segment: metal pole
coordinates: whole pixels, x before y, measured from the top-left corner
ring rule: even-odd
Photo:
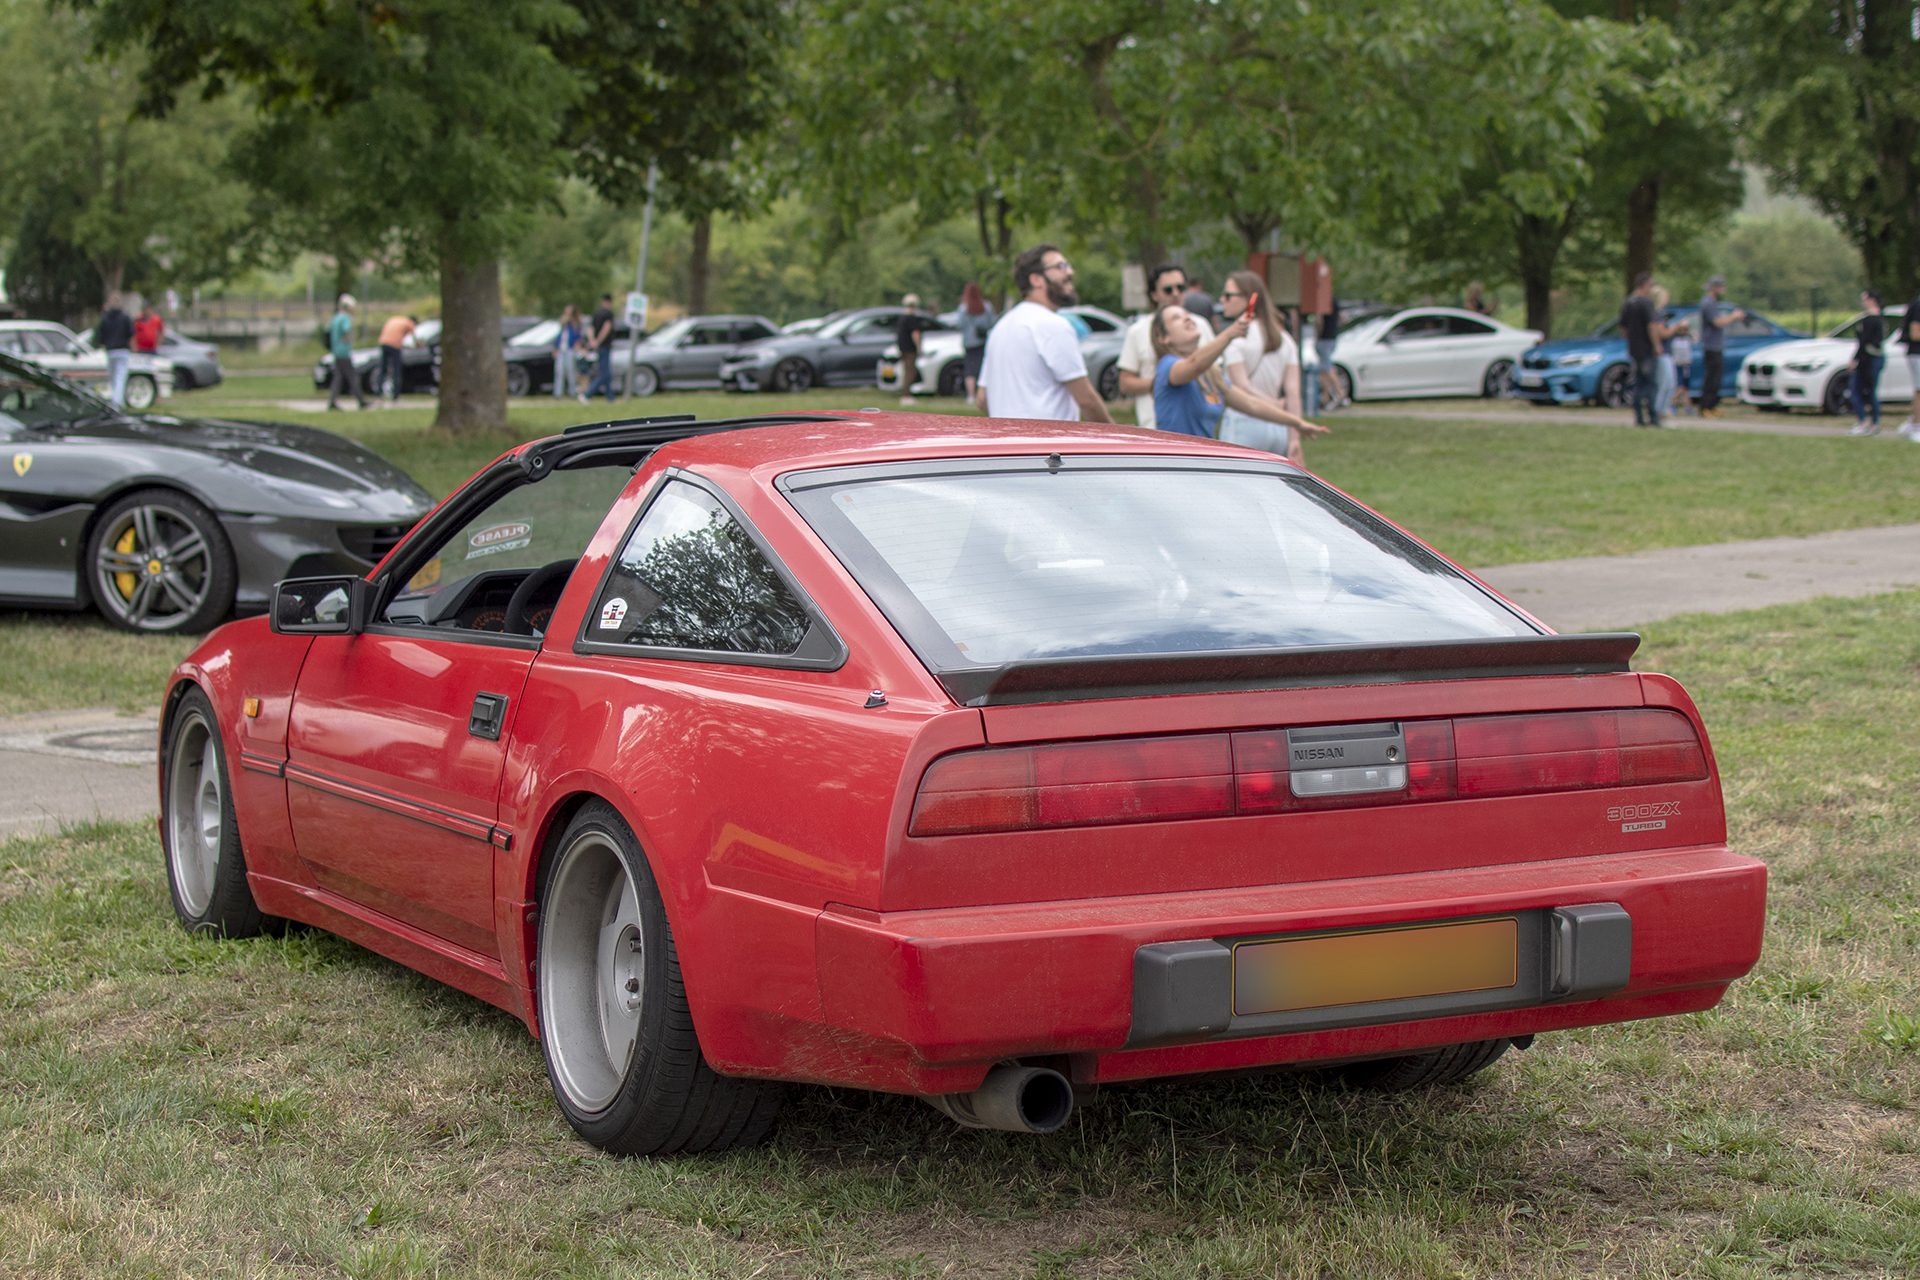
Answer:
[[[657,161],[650,164],[647,184],[647,200],[644,208],[638,259],[634,292],[644,294],[651,225],[653,218],[655,192],[657,181]],[[634,362],[640,338],[640,325],[635,324],[630,331],[629,362],[627,375],[623,379],[622,402],[631,397]]]
[[[1818,286],[1812,286],[1810,290],[1810,327],[1815,337],[1819,337],[1818,312],[1818,297],[1819,291]]]

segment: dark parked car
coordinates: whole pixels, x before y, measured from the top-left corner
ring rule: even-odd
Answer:
[[[1588,337],[1550,341],[1534,347],[1522,356],[1513,394],[1540,404],[1589,403],[1618,409],[1631,405],[1632,373],[1625,339],[1617,317]],[[1725,327],[1726,355],[1720,396],[1730,400],[1736,398],[1739,370],[1745,357],[1764,347],[1808,335],[1784,327],[1759,315],[1751,313]],[[1664,313],[1667,324],[1689,321],[1696,352],[1691,368],[1690,393],[1700,394],[1705,365],[1699,354],[1698,306],[1669,306]]]
[[[402,349],[402,392],[432,393],[437,390],[442,322],[436,318],[419,323],[416,329],[414,346]],[[380,365],[380,347],[375,346],[353,349],[352,358],[361,376],[363,390],[369,396],[389,394]],[[510,316],[501,318],[501,334],[503,343],[542,322],[538,316]],[[332,380],[332,354],[322,354],[312,371],[316,388],[326,390]]]
[[[876,386],[877,359],[895,341],[895,327],[904,310],[899,307],[874,307],[836,313],[812,333],[783,334],[742,346],[720,366],[720,381],[730,389],[748,392],[770,390],[798,392],[813,386]]]
[[[637,349],[629,350],[630,331],[624,323],[615,323],[613,366],[615,387],[622,387],[630,359],[634,368],[631,391],[635,396],[647,396],[663,388],[711,388],[721,386],[720,366],[744,344],[773,336],[779,331],[772,320],[754,315],[711,315],[678,319],[643,337]],[[560,325],[550,319],[526,331],[506,344],[508,394],[521,395],[552,388],[553,342]]]
[[[433,505],[430,496],[405,473],[355,441],[299,425],[129,415],[87,389],[20,359],[0,354],[0,448],[11,458],[0,493],[0,606],[71,610],[96,605],[111,624],[135,632],[203,632],[235,610],[260,611],[280,578],[339,572],[365,573]]]

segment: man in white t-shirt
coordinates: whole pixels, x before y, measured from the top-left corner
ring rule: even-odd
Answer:
[[[1000,418],[1113,421],[1088,376],[1075,330],[1057,311],[1078,302],[1071,265],[1053,244],[1040,244],[1022,253],[1014,265],[1014,280],[1024,300],[1010,310],[989,332],[979,384],[979,403],[983,413]]]
[[[1137,424],[1142,428],[1155,429],[1157,421],[1153,401],[1153,378],[1157,362],[1150,334],[1153,315],[1161,307],[1180,303],[1189,286],[1184,268],[1164,264],[1155,270],[1149,282],[1150,311],[1129,326],[1117,364],[1121,394],[1134,397]]]

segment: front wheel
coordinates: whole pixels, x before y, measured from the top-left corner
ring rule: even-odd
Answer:
[[[1350,372],[1340,365],[1334,365],[1332,373],[1332,378],[1337,391],[1337,397],[1336,404],[1350,402],[1355,399],[1353,378]]]
[[[965,394],[965,370],[963,361],[950,361],[940,369],[937,386],[939,396],[947,398],[959,398]]]
[[[784,1094],[779,1084],[720,1076],[706,1064],[695,1032],[663,900],[638,841],[614,809],[598,800],[588,802],[568,825],[540,900],[537,962],[538,1007],[542,1044],[554,1093],[565,1118],[586,1141],[617,1155],[654,1155],[725,1150],[757,1142],[770,1127]]]
[[[231,938],[257,935],[273,920],[261,912],[248,887],[245,865],[216,718],[207,697],[196,687],[185,694],[167,730],[163,766],[161,831],[172,900],[179,921],[190,932],[214,932]]]
[[[1117,360],[1102,369],[1098,375],[1097,390],[1102,400],[1110,402],[1118,401],[1122,398],[1120,387],[1120,370]]]
[[[199,502],[173,489],[147,489],[128,494],[109,506],[94,526],[86,553],[87,586],[107,621],[127,631],[151,633],[204,633],[233,607],[236,578],[235,557],[217,518]]]
[[[506,384],[507,394],[511,397],[524,397],[531,392],[531,378],[525,364],[512,363],[507,366],[506,375]]]
[[[805,392],[812,386],[814,379],[812,368],[804,359],[791,358],[782,362],[775,368],[772,379],[772,386],[779,391],[793,393]]]
[[[659,388],[659,377],[658,372],[646,365],[636,365],[628,375],[627,390],[636,397],[646,397],[655,394]]]
[[[1632,391],[1632,369],[1626,364],[1617,364],[1609,367],[1604,371],[1599,381],[1597,397],[1600,404],[1607,408],[1621,409],[1630,407]]]
[[[1825,414],[1832,416],[1845,416],[1852,413],[1850,382],[1850,370],[1843,369],[1830,379],[1823,394],[1822,409]]]
[[[1501,359],[1492,362],[1483,376],[1482,395],[1486,398],[1511,398],[1514,393],[1514,361],[1506,359]]]
[[[152,377],[144,374],[136,374],[128,378],[125,387],[126,406],[134,411],[143,411],[152,407],[157,397],[157,389],[155,381]]]

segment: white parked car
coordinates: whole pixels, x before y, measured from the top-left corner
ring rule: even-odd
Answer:
[[[30,361],[89,386],[106,395],[110,384],[106,352],[95,350],[65,326],[55,322],[35,320],[0,320],[0,350]],[[171,361],[142,353],[131,353],[126,391],[127,407],[137,411],[148,409],[161,397],[171,396],[175,386]]]
[[[1857,349],[1857,328],[1864,311],[1820,337],[1777,343],[1750,354],[1742,364],[1737,381],[1740,400],[1766,409],[1811,408],[1833,415],[1851,415],[1849,365]],[[1877,388],[1883,405],[1904,406],[1914,392],[1904,344],[1897,337],[1904,322],[1905,306],[1886,307],[1886,357]]]
[[[1512,327],[1469,311],[1442,307],[1422,307],[1400,310],[1361,321],[1339,334],[1334,354],[1335,371],[1345,394],[1353,400],[1438,396],[1505,396],[1511,393],[1514,372],[1523,353],[1543,341],[1541,332]],[[1315,352],[1304,353],[1307,368],[1318,367]]]

